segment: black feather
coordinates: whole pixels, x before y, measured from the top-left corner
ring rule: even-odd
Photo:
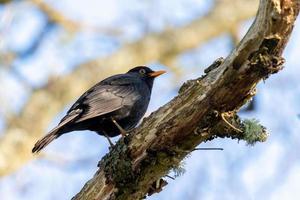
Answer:
[[[154,78],[149,75],[153,72],[150,68],[141,66],[132,69],[126,73],[112,76],[96,84],[82,95],[79,98],[70,108],[66,115],[54,129],[42,139],[36,143],[32,151],[37,152],[39,151],[55,139],[65,133],[76,130],[89,130],[96,131],[98,134],[112,137],[120,134],[120,130],[112,121],[112,117],[124,130],[128,130],[136,126],[145,113],[149,104]]]

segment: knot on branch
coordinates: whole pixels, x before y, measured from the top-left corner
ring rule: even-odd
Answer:
[[[188,90],[190,87],[191,89],[191,87],[195,82],[197,80],[189,80],[185,82],[184,83],[180,88],[178,92],[179,94],[183,93],[183,92]]]
[[[250,68],[255,70],[259,73],[262,78],[266,79],[270,75],[276,73],[282,69],[283,69],[283,65],[285,61],[281,56],[277,56],[277,47],[280,40],[279,36],[273,35],[275,36],[266,37],[263,41],[259,49],[251,54],[250,54],[249,58],[250,64]]]
[[[224,58],[222,57],[219,58],[213,62],[210,66],[205,69],[204,72],[207,74],[211,71],[217,68],[224,62]]]

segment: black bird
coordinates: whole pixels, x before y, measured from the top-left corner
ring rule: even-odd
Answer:
[[[94,131],[101,135],[105,136],[112,146],[112,144],[109,138],[120,134],[125,135],[127,131],[135,127],[146,112],[149,103],[154,80],[154,78],[166,72],[164,71],[154,71],[147,67],[143,66],[138,66],[128,71],[127,73],[115,75],[107,78],[98,83],[84,93],[71,107],[67,113],[56,127],[50,131],[47,135],[37,142],[32,150],[33,153],[38,152],[55,139],[68,132],[79,130],[89,130]]]

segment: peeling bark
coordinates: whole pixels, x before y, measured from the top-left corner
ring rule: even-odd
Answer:
[[[116,199],[121,200],[143,199],[149,192],[153,192],[153,184],[179,164],[181,160],[199,144],[217,137],[228,137],[244,139],[245,129],[236,118],[235,114],[255,93],[255,87],[257,83],[282,69],[283,60],[281,56],[293,28],[294,22],[299,12],[300,0],[261,0],[256,19],[246,35],[233,52],[221,63],[207,70],[208,74],[195,80],[191,80],[184,84],[180,90],[178,96],[143,120],[142,124],[127,137],[120,139],[116,146],[99,162],[99,170],[91,180],[86,183],[82,190],[72,199],[77,200],[95,199],[108,200]],[[264,127],[261,133],[265,133]],[[223,121],[225,116],[227,122]]]

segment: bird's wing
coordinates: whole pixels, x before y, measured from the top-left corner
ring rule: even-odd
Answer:
[[[61,120],[60,122],[51,132],[58,130],[68,124],[73,121],[80,116],[83,110],[78,108],[79,109],[74,108],[76,109],[70,109],[67,113]]]
[[[83,114],[82,115],[77,121],[82,121],[112,112],[122,108],[124,98],[134,92],[134,87],[130,86],[105,86],[99,90],[99,89],[88,95],[83,104],[86,107]]]
[[[133,80],[129,77],[117,75],[104,80],[97,84],[82,95],[74,104],[70,109],[65,117],[62,119],[61,123],[71,117],[73,118],[73,111],[77,110],[76,114],[77,116],[74,121],[79,122],[99,116],[121,109],[125,102],[124,99],[129,96],[134,99],[139,98],[139,96],[136,92],[135,88],[133,84],[135,80]]]

